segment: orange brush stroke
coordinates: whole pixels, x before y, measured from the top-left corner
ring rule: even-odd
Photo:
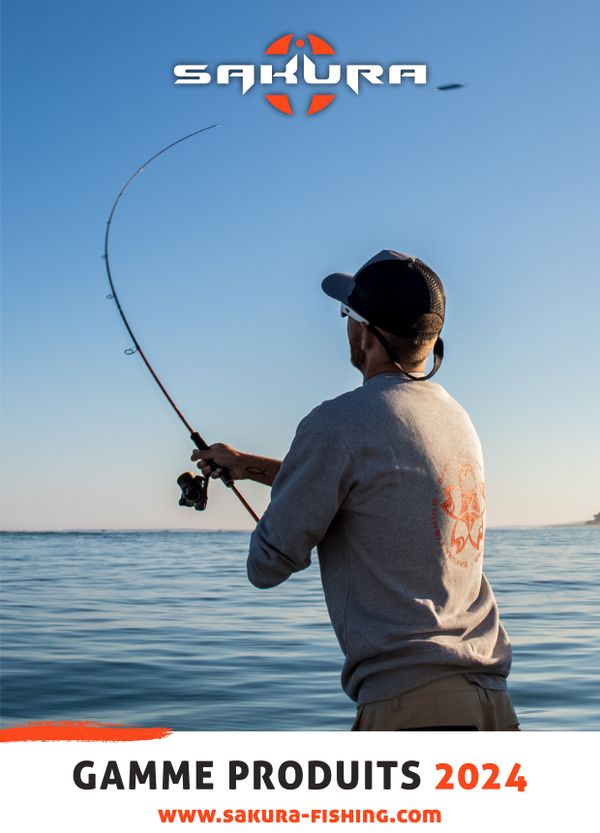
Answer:
[[[172,730],[164,727],[127,727],[116,724],[105,724],[88,721],[45,721],[22,724],[0,730],[0,742],[39,741],[76,741],[95,742],[136,741],[160,739],[172,734]]]

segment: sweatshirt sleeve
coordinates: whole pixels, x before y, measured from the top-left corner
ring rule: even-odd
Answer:
[[[289,451],[285,457],[273,484],[270,504],[251,537],[247,568],[249,581],[258,588],[266,588],[278,585],[293,573],[304,569],[311,564],[311,550],[321,541],[339,509],[350,487],[349,466],[349,455],[342,441],[341,431],[332,420],[323,419],[323,406],[319,406],[300,423]]]

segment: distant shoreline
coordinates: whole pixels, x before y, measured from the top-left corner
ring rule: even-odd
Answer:
[[[555,528],[559,527],[561,528],[568,527],[600,527],[600,522],[594,521],[588,521],[586,522],[579,522],[559,524],[545,525],[544,529],[545,528]]]

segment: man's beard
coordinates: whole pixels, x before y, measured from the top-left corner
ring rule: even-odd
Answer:
[[[352,340],[350,340],[350,360],[353,366],[362,372],[366,362],[366,356],[365,351],[361,348],[360,343],[356,343]]]

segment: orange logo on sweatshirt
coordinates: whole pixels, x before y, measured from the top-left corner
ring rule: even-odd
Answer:
[[[434,499],[432,505],[433,524],[435,533],[442,546],[447,557],[458,566],[469,567],[478,561],[482,554],[485,529],[485,489],[482,473],[478,464],[468,458],[454,458],[445,467],[438,481],[442,491],[442,500]]]

